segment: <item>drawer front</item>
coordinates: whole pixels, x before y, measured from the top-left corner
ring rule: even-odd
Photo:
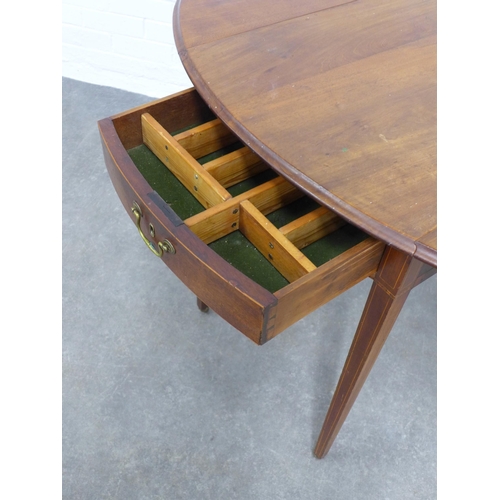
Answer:
[[[256,343],[262,344],[315,309],[376,271],[385,245],[348,226],[339,217],[308,199],[296,188],[278,176],[251,151],[239,142],[211,112],[192,89],[99,122],[106,165],[115,190],[145,243],[208,306]],[[137,151],[146,158],[146,167],[140,163]],[[341,252],[334,248],[340,240]]]
[[[111,121],[101,121],[99,125],[101,130],[105,163],[114,187],[125,209],[135,224],[136,218],[131,209],[136,201],[142,210],[141,227],[144,234],[148,236],[158,250],[158,243],[166,239],[174,246],[175,254],[164,252],[160,258],[202,301],[232,325],[257,343],[263,343],[262,335],[267,329],[267,316],[278,301],[273,295],[257,285],[231,266],[198,238],[151,188],[140,174],[122,146]],[[155,238],[150,237],[148,224],[153,224],[155,231]]]

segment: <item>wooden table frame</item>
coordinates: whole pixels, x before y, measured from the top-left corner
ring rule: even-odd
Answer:
[[[386,244],[384,252],[315,449],[315,455],[320,459],[327,454],[380,352],[412,288],[437,272],[437,225],[435,217],[435,98],[432,90],[435,85],[435,1],[398,0],[390,4],[373,1],[313,0],[309,3],[279,0],[265,14],[265,0],[232,3],[212,0],[178,0],[174,13],[174,34],[181,59],[196,89],[214,112],[238,136],[280,174],[316,200]],[[397,124],[391,129],[394,139],[381,133],[371,142],[363,143],[363,152],[370,160],[364,168],[368,177],[377,168],[392,175],[391,162],[409,163],[395,173],[401,176],[399,186],[416,208],[398,219],[388,212],[376,211],[377,203],[360,209],[359,199],[352,195],[353,203],[329,183],[322,185],[325,171],[313,166],[324,158],[310,148],[310,158],[304,158],[304,167],[290,151],[294,144],[283,134],[273,133],[269,142],[265,130],[272,130],[273,113],[286,122],[283,112],[294,100],[281,97],[304,82],[320,96],[327,95],[328,78],[315,77],[313,64],[305,60],[294,74],[294,66],[287,65],[293,53],[289,47],[301,50],[305,43],[311,46],[311,58],[318,57],[318,72],[330,63],[332,74],[349,85],[361,94],[377,90],[378,61],[391,72],[401,97],[413,96],[410,105],[419,107],[418,118],[405,118],[405,101],[396,102],[381,94],[385,99],[379,110],[366,105],[368,125],[374,127],[391,119]],[[321,45],[309,25],[326,31],[327,23],[336,23],[336,15],[343,18],[336,27],[343,27],[355,17],[356,36],[334,39],[344,53],[346,61],[316,54]],[[251,113],[253,103],[258,103],[251,85],[263,88],[269,112],[256,118]],[[399,188],[380,187],[379,207],[384,208],[384,200]],[[335,160],[328,159],[331,171],[343,162],[342,152],[335,152]],[[373,53],[359,54],[362,41],[375,46]],[[207,62],[217,60],[219,54],[225,64],[213,72]],[[384,142],[396,145],[393,160],[382,147]],[[338,101],[336,111],[340,117],[351,117],[343,111],[343,101]],[[372,185],[355,186],[373,197]],[[358,71],[362,64],[366,65],[367,82],[356,83],[366,74]],[[237,101],[239,91],[248,97],[249,103]],[[321,116],[328,117],[319,105],[315,108]],[[199,12],[203,8],[207,15],[201,22]],[[281,95],[273,89],[276,82],[280,85]],[[372,24],[372,11],[379,24]],[[364,132],[360,129],[358,136],[365,140]],[[235,55],[245,59],[240,64]],[[419,75],[417,83],[411,75]],[[364,28],[368,40],[363,40]],[[408,167],[417,164],[413,172]],[[413,183],[411,175],[419,177]]]

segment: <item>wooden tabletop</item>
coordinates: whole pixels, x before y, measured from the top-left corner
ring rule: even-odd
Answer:
[[[195,87],[216,114],[247,144],[281,174],[320,202],[379,239],[433,266],[437,265],[436,169],[436,0],[203,0],[178,0],[174,14],[174,31],[179,54]]]

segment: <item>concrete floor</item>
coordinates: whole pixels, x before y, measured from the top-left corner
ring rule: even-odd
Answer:
[[[412,292],[377,362],[329,454],[323,461],[314,458],[312,451],[370,287],[368,279],[288,329],[266,345],[258,347],[216,315],[199,313],[194,296],[143,244],[107,177],[96,121],[148,101],[152,98],[63,78],[63,494],[65,499],[184,499],[289,500],[294,499],[389,500],[436,499],[436,277],[431,278]]]

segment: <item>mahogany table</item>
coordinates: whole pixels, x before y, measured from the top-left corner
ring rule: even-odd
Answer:
[[[386,245],[367,301],[315,449],[316,456],[321,458],[328,452],[374,363],[411,289],[435,273],[437,265],[436,171],[436,0],[179,0],[174,10],[174,32],[179,55],[196,89],[215,114],[245,143],[282,176],[324,206]]]

